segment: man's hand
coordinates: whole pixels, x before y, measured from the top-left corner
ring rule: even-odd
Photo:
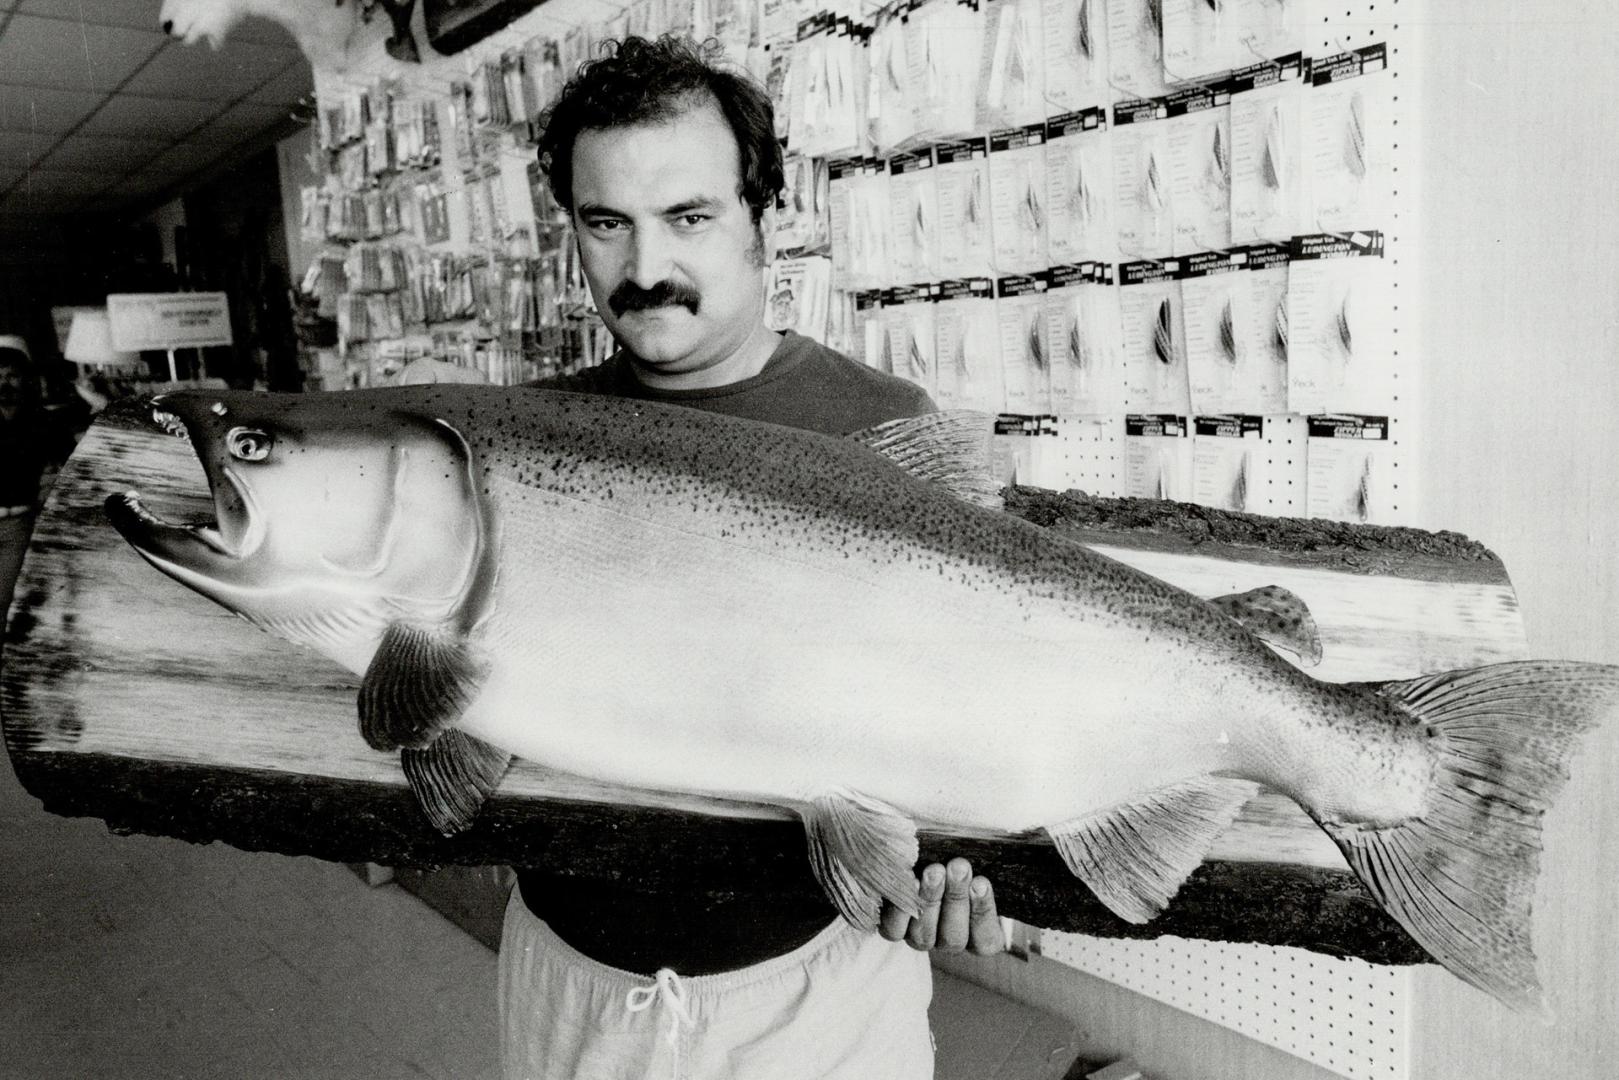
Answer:
[[[913,949],[958,952],[965,949],[979,955],[992,955],[1005,951],[1006,943],[996,908],[992,887],[986,878],[973,876],[971,865],[966,859],[955,858],[946,867],[935,863],[925,868],[919,880],[920,914],[913,918],[884,901],[878,931],[889,941],[905,940]]]

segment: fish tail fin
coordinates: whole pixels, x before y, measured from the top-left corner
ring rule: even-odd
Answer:
[[[1395,702],[1424,727],[1438,754],[1425,813],[1395,826],[1378,827],[1321,821],[1367,889],[1425,950],[1456,976],[1521,1012],[1549,1015],[1536,974],[1531,938],[1531,908],[1538,874],[1543,816],[1565,783],[1579,737],[1613,713],[1619,702],[1619,667],[1573,662],[1525,661],[1446,672],[1413,680],[1371,684],[1374,692]]]

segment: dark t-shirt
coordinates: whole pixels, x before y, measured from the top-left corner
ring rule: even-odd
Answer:
[[[738,873],[731,881],[710,873],[700,888],[679,892],[638,889],[635,880],[663,878],[657,867],[626,868],[625,884],[573,879],[557,868],[536,867],[517,871],[525,905],[574,948],[608,966],[645,974],[667,966],[687,976],[738,969],[793,950],[826,927],[837,913],[812,885],[787,898]],[[788,331],[760,374],[725,387],[665,392],[648,388],[637,379],[627,356],[620,351],[602,364],[574,375],[532,384],[546,388],[660,401],[835,435],[846,435],[894,419],[934,411],[935,405],[920,387],[861,365],[809,339]],[[806,880],[811,877],[807,857],[800,863]]]

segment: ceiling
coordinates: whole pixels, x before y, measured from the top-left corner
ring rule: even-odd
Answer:
[[[255,17],[237,26],[217,52],[203,44],[186,46],[159,30],[160,0],[0,0],[0,221],[84,213],[140,210],[163,201],[261,148],[292,129],[291,113],[313,88],[310,67],[288,33],[278,25]]]

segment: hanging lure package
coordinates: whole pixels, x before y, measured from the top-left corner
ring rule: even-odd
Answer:
[[[1295,413],[1364,412],[1385,409],[1395,393],[1394,336],[1387,315],[1392,310],[1393,292],[1381,232],[1359,232],[1346,235],[1316,234],[1297,237],[1290,244],[1287,302],[1288,410]]]
[[[1046,324],[1046,354],[1049,360],[1052,411],[1060,415],[1115,413],[1125,398],[1118,300],[1111,264],[1096,262],[1054,266],[1047,272],[1048,284],[1044,305]]]
[[[828,161],[830,216],[834,285],[840,289],[855,290],[884,287],[889,284],[887,247],[889,206],[886,169],[879,160],[860,158]]]
[[[1043,298],[1048,284],[1043,273],[1001,276],[996,283],[996,321],[999,331],[999,346],[1007,411],[1024,415],[1051,414],[1050,392]]]
[[[1106,0],[1106,14],[1108,81],[1117,94],[1138,98],[1149,98],[1167,93],[1170,88],[1164,75],[1162,0]]]
[[[941,276],[936,240],[939,226],[939,193],[931,150],[897,154],[888,160],[889,224],[888,250],[891,276],[896,280],[908,282],[935,280]]]
[[[1236,72],[1230,80],[1231,172],[1231,230],[1234,243],[1248,243],[1258,240],[1282,242],[1297,234],[1316,231],[1314,225],[1306,225],[1304,204],[1306,172],[1303,166],[1302,117],[1301,113],[1310,63],[1295,53],[1271,63],[1257,64]]]
[[[1094,260],[1116,261],[1117,239],[1111,207],[1115,184],[1105,108],[1098,107],[1052,117],[1047,121],[1046,166],[1048,221],[1048,257],[1054,264]]]
[[[1185,352],[1185,337],[1178,260],[1146,260],[1121,265],[1119,296],[1127,409],[1142,413],[1173,413],[1184,415],[1190,412],[1189,388]]]
[[[850,156],[869,152],[865,120],[867,90],[863,67],[865,48],[844,23],[829,28],[810,31],[787,52],[788,59],[777,123],[778,133],[784,136],[794,152],[810,157]],[[781,116],[786,111],[784,132]]]
[[[766,323],[772,330],[791,330],[818,341],[824,341],[827,333],[831,292],[831,264],[829,259],[817,256],[780,260],[772,264],[766,295]]]
[[[907,285],[885,289],[881,318],[886,334],[886,368],[893,374],[917,384],[933,396],[937,387],[936,339],[934,294],[937,287],[933,285]]]
[[[904,7],[885,9],[880,15],[867,43],[866,108],[867,133],[876,153],[885,155],[910,144],[917,136],[919,129],[920,85],[912,55],[914,40],[908,21],[902,15]]]
[[[978,124],[981,129],[1025,126],[1042,122],[1047,113],[1044,91],[1044,51],[1040,0],[991,0],[983,7],[987,32],[982,56],[984,64],[983,95],[979,103]]]
[[[1190,501],[1213,508],[1247,513],[1251,506],[1261,506],[1264,498],[1263,416],[1228,413],[1224,415],[1199,415],[1193,419],[1193,481]]]
[[[1131,497],[1189,501],[1191,496],[1192,456],[1185,416],[1178,414],[1128,414],[1125,420],[1123,496]]]
[[[1383,415],[1347,414],[1312,415],[1308,419],[1308,456],[1307,515],[1355,523],[1400,524],[1398,478],[1393,467],[1388,416]]]
[[[1238,383],[1228,408],[1274,415],[1287,411],[1288,381],[1288,331],[1287,312],[1289,273],[1289,248],[1282,244],[1252,244],[1237,251],[1245,269],[1235,286],[1234,329],[1238,355]]]
[[[851,298],[851,322],[849,334],[850,347],[847,353],[850,357],[866,365],[891,374],[884,366],[887,351],[884,346],[885,331],[881,316],[882,300],[882,290],[859,290],[848,294]]]
[[[938,228],[935,240],[940,276],[944,278],[988,276],[992,273],[994,254],[991,225],[989,142],[984,137],[937,144],[934,148],[934,175],[938,198]]]
[[[965,138],[979,130],[978,111],[982,95],[983,57],[985,50],[985,16],[977,4],[954,0],[932,0],[908,16],[920,60],[921,110],[918,126],[926,137],[935,141]]]
[[[1039,272],[1048,265],[1046,188],[1045,135],[1044,123],[991,132],[989,158],[994,266],[998,274]]]
[[[1172,95],[1164,101],[1165,119],[1160,122],[1165,131],[1169,163],[1171,218],[1174,230],[1173,253],[1180,254],[1227,248],[1231,245],[1231,139],[1228,91],[1195,86]]]
[[[1126,259],[1146,259],[1173,255],[1175,237],[1172,207],[1168,127],[1160,121],[1168,114],[1162,100],[1137,100],[1115,104],[1111,134],[1114,183],[1113,209],[1115,217],[1118,250]]]
[[[1392,178],[1391,145],[1392,75],[1388,72],[1386,45],[1379,43],[1314,62],[1303,101],[1304,151],[1309,170],[1305,231],[1344,232],[1357,228],[1382,227],[1391,221]]]
[[[826,159],[812,159],[794,153],[784,156],[784,186],[776,201],[777,211],[773,242],[776,253],[794,255],[825,251],[830,242],[829,177]]]
[[[935,399],[940,408],[968,408],[992,413],[1001,411],[1005,406],[993,284],[989,278],[947,280],[939,284],[935,306],[935,319],[937,374]]]
[[[1234,22],[1227,17],[1226,7],[1222,0],[1158,0],[1162,23],[1162,65],[1166,79],[1171,85],[1205,79],[1230,70],[1237,42]]]
[[[1046,108],[1048,112],[1063,114],[1106,105],[1114,96],[1108,82],[1106,0],[1042,0],[1041,14],[1043,34]]]
[[[1241,376],[1251,363],[1239,338],[1238,323],[1242,292],[1247,284],[1242,253],[1221,251],[1195,253],[1184,258],[1180,281],[1191,410],[1197,414],[1223,413],[1255,407]]]

